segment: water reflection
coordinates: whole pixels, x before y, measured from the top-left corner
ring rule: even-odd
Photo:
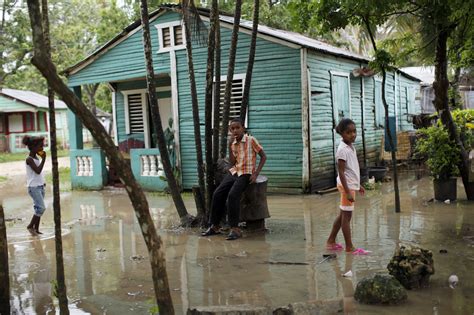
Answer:
[[[152,216],[160,230],[166,252],[169,281],[176,312],[184,314],[188,308],[203,305],[224,305],[247,304],[275,307],[297,302],[325,299],[343,298],[346,313],[364,312],[395,314],[406,312],[432,315],[434,306],[439,313],[474,313],[474,304],[467,302],[474,298],[474,276],[470,269],[474,260],[474,214],[471,203],[463,202],[450,204],[426,202],[432,195],[428,179],[417,181],[408,178],[401,181],[402,214],[395,214],[391,185],[386,185],[380,190],[368,192],[366,197],[360,198],[352,222],[353,240],[356,245],[372,251],[370,256],[351,256],[341,252],[335,260],[317,264],[325,252],[325,241],[337,212],[338,194],[302,196],[269,196],[268,200],[272,218],[267,221],[269,232],[265,234],[245,234],[244,238],[236,242],[226,242],[223,236],[204,238],[198,236],[197,230],[182,230],[173,227],[179,220],[169,197],[150,195],[149,199]],[[147,314],[155,302],[147,251],[129,201],[124,192],[105,191],[101,192],[72,192],[62,198],[63,221],[70,223],[63,238],[65,269],[69,299],[76,313],[103,314]],[[12,307],[19,314],[52,314],[56,312],[57,299],[52,297],[52,281],[55,276],[54,241],[52,234],[52,211],[47,211],[44,221],[47,233],[42,240],[32,241],[21,223],[8,228],[12,295]],[[423,291],[410,292],[408,304],[395,308],[381,308],[353,303],[354,285],[365,276],[384,271],[395,249],[403,241],[433,249],[436,272],[432,279],[432,287]],[[6,197],[6,216],[29,215],[27,203],[9,203]],[[446,280],[454,271],[462,281],[456,290],[448,289]],[[352,270],[353,278],[341,277],[347,270]],[[185,199],[188,209],[193,209],[193,200]],[[303,264],[270,264],[269,262],[307,263]],[[441,248],[449,249],[447,255],[438,254]]]

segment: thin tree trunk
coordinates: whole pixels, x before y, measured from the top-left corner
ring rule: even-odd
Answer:
[[[210,18],[210,27],[208,37],[208,54],[207,61],[206,80],[205,103],[205,146],[206,168],[206,180],[205,205],[206,212],[204,218],[205,222],[207,222],[207,218],[211,207],[212,195],[214,191],[214,168],[213,159],[212,126],[213,84],[215,51],[215,44],[216,28],[218,24],[217,21],[219,17],[218,6],[218,0],[213,0],[211,5]]]
[[[189,15],[194,6],[193,0],[186,0],[182,2],[183,17],[186,43],[188,70],[191,91],[192,109],[193,117],[194,135],[196,150],[198,181],[199,189],[200,187],[201,198],[197,198],[196,201],[205,199],[202,194],[205,194],[204,171],[204,164],[202,150],[202,144],[199,111],[199,106],[197,93],[193,60],[192,42]],[[205,216],[205,213],[199,213],[203,211],[199,211],[197,215],[201,221]],[[204,205],[198,205],[196,209],[204,209]]]
[[[393,137],[392,136],[392,131],[389,124],[389,113],[388,104],[386,100],[385,94],[386,72],[384,68],[382,68],[382,99],[384,107],[385,115],[385,129],[388,137],[391,150],[391,158],[393,171],[395,198],[395,212],[398,213],[401,211],[400,198],[397,165],[396,154]],[[394,129],[394,134],[396,137],[396,133]]]
[[[461,67],[457,65],[454,71],[453,80],[451,84],[453,90],[453,94],[451,100],[451,107],[454,108],[462,109],[462,104],[459,100],[459,84],[461,72]],[[461,56],[459,54],[457,55],[460,60]]]
[[[162,242],[161,237],[157,234],[155,226],[150,214],[147,200],[140,186],[136,181],[129,165],[115,146],[114,142],[102,126],[87,108],[62,81],[58,74],[54,65],[45,53],[43,33],[41,22],[40,8],[38,0],[27,0],[33,36],[34,52],[32,62],[47,80],[49,84],[53,89],[63,100],[69,108],[81,121],[89,130],[107,156],[111,164],[117,171],[120,178],[124,183],[132,205],[135,211],[137,219],[149,253],[152,276],[157,304],[162,314],[173,314],[174,311],[171,298],[166,270],[165,257],[162,249]]]
[[[259,0],[254,0],[253,23],[252,33],[249,52],[249,56],[245,80],[244,91],[242,100],[242,104],[240,114],[240,118],[244,124],[246,119],[249,101],[249,97],[251,84],[252,75],[254,63],[256,50],[256,42],[258,29],[259,17]]]
[[[85,85],[85,88],[89,103],[90,109],[94,116],[97,116],[97,112],[96,105],[95,96],[97,92],[99,86],[98,82],[97,84],[89,84]]]
[[[6,228],[3,205],[0,203],[0,284],[1,282],[0,291],[0,314],[10,314],[10,290],[9,273],[8,250],[8,243],[7,239]]]
[[[147,81],[148,95],[150,102],[150,108],[154,122],[155,132],[157,136],[158,146],[162,160],[163,166],[170,192],[179,215],[183,224],[189,225],[194,219],[188,213],[185,206],[172,170],[163,130],[161,120],[156,94],[156,89],[155,85],[151,43],[149,26],[147,1],[141,0],[141,13],[143,32],[144,49],[147,72]]]
[[[449,36],[449,31],[439,27],[441,30],[438,35],[435,52],[435,81],[433,82],[433,86],[435,94],[435,99],[434,103],[443,124],[447,129],[452,140],[454,140],[459,149],[460,149],[461,159],[458,167],[460,171],[466,195],[468,200],[474,200],[474,183],[469,183],[469,156],[461,140],[449,109],[448,94],[449,82],[447,74],[447,40]]]
[[[219,129],[220,117],[220,101],[221,97],[220,92],[221,83],[220,79],[221,75],[221,48],[220,25],[220,21],[219,17],[217,17],[215,33],[215,75],[213,108],[213,150],[213,165],[214,171],[216,170],[218,158],[219,158],[219,135],[220,127]]]
[[[54,91],[48,86],[49,127],[49,141],[52,165],[53,189],[53,207],[55,231],[56,272],[56,279],[58,287],[58,295],[60,314],[69,314],[67,292],[65,278],[63,252],[62,237],[61,216],[60,195],[57,146],[55,114],[54,99]],[[42,10],[43,32],[45,41],[46,53],[50,59],[51,57],[51,48],[49,30],[49,18],[47,0],[42,0]]]
[[[384,66],[382,66],[382,100],[384,108],[385,116],[385,130],[389,139],[389,142],[391,150],[391,156],[393,172],[393,179],[395,195],[395,212],[398,213],[401,211],[400,198],[398,179],[397,163],[395,150],[394,143],[392,136],[392,132],[389,125],[389,110],[385,92],[386,92],[385,86],[386,78],[386,71]],[[374,36],[371,29],[369,21],[367,19],[363,19],[368,32],[374,51],[377,52],[377,48]],[[396,136],[396,129],[395,134]]]
[[[229,119],[230,107],[232,88],[232,84],[235,67],[236,52],[237,48],[238,36],[240,24],[241,10],[242,0],[236,0],[235,2],[234,23],[232,33],[231,44],[229,54],[229,59],[227,72],[226,77],[227,77],[226,81],[224,102],[223,111],[222,123],[220,133],[220,158],[225,158],[226,156],[228,136],[228,125]]]

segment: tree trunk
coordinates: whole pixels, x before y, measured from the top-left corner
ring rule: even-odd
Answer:
[[[240,118],[244,124],[246,119],[249,101],[249,96],[251,84],[252,75],[254,63],[256,50],[256,42],[258,29],[259,17],[259,0],[254,0],[253,23],[252,33],[249,52],[249,56],[247,68],[246,73],[244,91],[242,100],[242,104],[240,114]]]
[[[219,137],[220,109],[220,91],[221,83],[220,79],[221,75],[221,47],[220,26],[220,22],[219,17],[217,17],[215,33],[215,76],[213,108],[213,158],[213,167],[216,171],[217,163],[219,156]]]
[[[55,243],[56,265],[56,279],[58,287],[57,289],[59,302],[60,314],[69,314],[67,292],[65,280],[64,263],[63,255],[62,236],[61,218],[60,195],[58,162],[55,114],[54,99],[54,91],[48,86],[49,127],[49,141],[52,165],[53,189],[53,207],[55,231]],[[51,57],[51,48],[49,30],[49,20],[47,0],[42,0],[42,10],[43,32],[45,41],[46,53],[50,59]]]
[[[398,179],[397,163],[393,137],[392,135],[392,131],[389,124],[389,113],[388,104],[386,100],[385,92],[386,72],[384,68],[382,68],[382,99],[384,107],[385,115],[385,129],[388,136],[391,150],[391,158],[393,171],[395,199],[395,212],[398,213],[401,211],[400,198]],[[396,130],[394,130],[394,134],[396,138]]]
[[[162,314],[173,314],[173,308],[166,271],[166,267],[164,254],[162,250],[162,242],[161,237],[157,234],[155,226],[150,214],[147,200],[140,186],[136,181],[129,165],[115,146],[114,142],[102,126],[87,108],[62,81],[49,57],[45,53],[43,31],[41,23],[41,18],[38,0],[27,0],[33,36],[34,52],[32,62],[47,80],[49,85],[56,93],[60,95],[69,108],[81,121],[89,130],[107,156],[111,164],[117,171],[120,178],[124,183],[125,187],[135,211],[137,219],[149,253],[156,300]]]
[[[152,55],[152,51],[150,35],[148,19],[148,10],[146,1],[141,0],[141,12],[143,32],[144,49],[147,72],[147,85],[151,111],[158,143],[160,154],[162,160],[163,166],[170,192],[179,215],[183,224],[190,224],[194,219],[188,214],[182,198],[175,178],[173,173],[162,126],[160,114],[156,96],[156,90],[154,78],[154,73]]]
[[[448,95],[449,82],[447,74],[447,40],[449,36],[449,31],[439,26],[438,29],[441,29],[437,37],[435,53],[435,81],[433,82],[433,86],[435,94],[435,99],[434,103],[443,124],[447,129],[450,135],[450,138],[455,141],[461,152],[461,160],[458,166],[460,171],[466,195],[468,200],[474,200],[474,183],[469,183],[469,153],[466,151],[458,133],[449,108]]]
[[[462,109],[462,102],[460,102],[459,84],[461,72],[461,67],[457,65],[454,71],[453,79],[451,83],[452,91],[453,91],[451,101],[451,107],[455,109]],[[460,60],[461,56],[459,54],[457,55]]]
[[[229,54],[229,59],[227,72],[226,77],[227,77],[226,81],[224,102],[223,111],[222,123],[220,133],[220,158],[225,158],[227,149],[228,133],[228,127],[232,86],[235,64],[237,46],[238,38],[238,33],[240,25],[241,10],[242,0],[236,0],[235,3],[234,21],[232,33],[231,44]]]
[[[213,160],[212,125],[212,105],[213,87],[215,43],[216,29],[218,24],[217,21],[219,17],[218,6],[218,0],[213,0],[211,5],[210,18],[210,26],[208,38],[208,53],[207,62],[206,79],[205,102],[205,146],[206,168],[206,184],[207,188],[205,194],[205,207],[206,211],[203,219],[206,223],[211,207],[212,195],[214,191],[214,169]]]
[[[188,66],[188,71],[190,83],[193,118],[194,131],[194,135],[196,150],[198,180],[201,194],[205,193],[204,174],[204,166],[202,150],[202,146],[199,111],[198,97],[197,93],[193,60],[192,42],[189,15],[194,6],[193,0],[186,0],[182,2],[183,18],[185,34]],[[197,215],[201,221],[205,216],[205,212],[199,211]],[[204,200],[203,196],[201,196],[200,200]],[[198,210],[203,208],[201,207],[197,207]]]
[[[384,66],[382,65],[381,69],[382,73],[382,102],[384,107],[385,117],[385,130],[389,139],[389,142],[391,150],[391,156],[393,171],[395,198],[395,212],[398,213],[401,211],[400,198],[399,188],[398,181],[398,175],[397,166],[396,153],[392,136],[392,132],[389,125],[389,110],[385,92],[386,92],[385,86],[386,78],[386,71]],[[374,34],[372,32],[371,26],[368,19],[364,18],[363,20],[369,35],[374,51],[377,52],[377,46],[375,40]],[[395,137],[396,135],[396,129],[395,132]]]
[[[9,273],[8,250],[8,245],[7,238],[5,221],[3,205],[0,203],[0,283],[2,284],[0,287],[0,314],[10,314],[10,296]]]
[[[89,103],[89,108],[90,106],[91,111],[95,117],[97,116],[96,103],[95,99],[95,95],[98,89],[99,85],[98,83],[96,84],[89,84],[85,85],[85,88]]]

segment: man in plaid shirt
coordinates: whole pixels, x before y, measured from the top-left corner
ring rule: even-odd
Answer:
[[[210,236],[220,234],[220,221],[225,213],[227,202],[228,218],[231,229],[229,234],[225,240],[234,240],[240,238],[242,234],[238,226],[240,214],[240,203],[241,195],[250,183],[255,183],[259,174],[265,163],[266,157],[262,147],[255,138],[245,133],[245,129],[241,120],[237,118],[231,120],[229,127],[232,137],[229,147],[229,155],[231,168],[215,191],[213,196],[210,219],[210,227],[206,231],[202,233],[202,236]],[[260,162],[256,168],[256,159],[257,153],[260,157]]]

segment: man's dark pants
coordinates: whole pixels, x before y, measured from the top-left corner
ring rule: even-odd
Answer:
[[[228,220],[231,227],[238,227],[240,216],[240,200],[242,194],[249,184],[250,174],[246,174],[239,176],[227,173],[221,183],[214,192],[213,197],[211,210],[210,223],[215,226],[219,225],[222,218],[225,214],[226,210],[226,205],[227,203],[228,215]]]

